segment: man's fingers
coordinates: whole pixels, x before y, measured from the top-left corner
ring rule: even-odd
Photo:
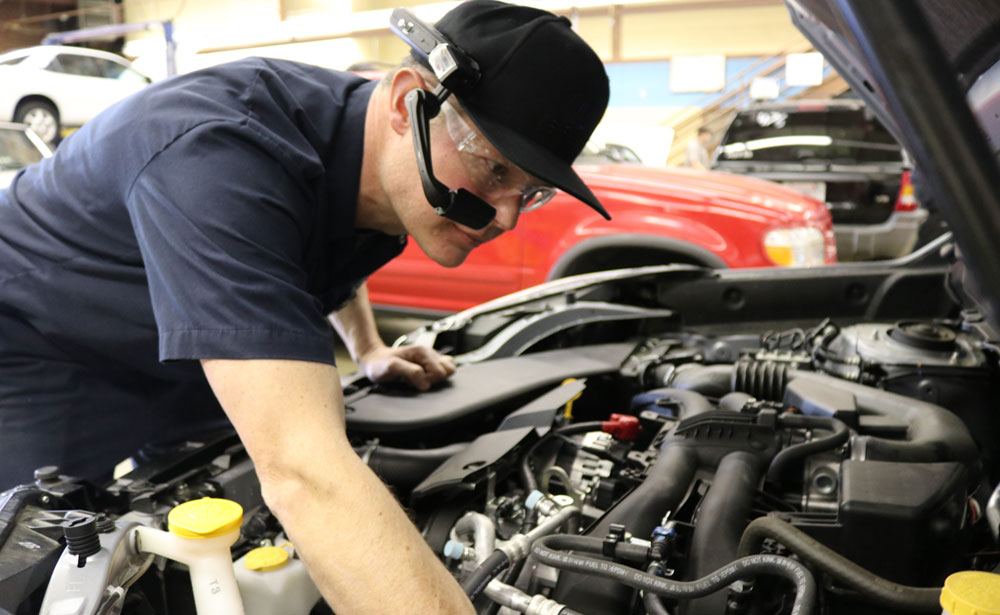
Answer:
[[[438,360],[445,372],[449,377],[455,373],[456,369],[453,358],[448,355],[438,355]]]
[[[384,348],[365,356],[361,363],[366,374],[374,381],[379,382],[404,380],[421,391],[427,391],[432,385],[445,380],[456,372],[452,357],[443,355],[428,347],[422,346],[406,346],[397,348]]]
[[[434,383],[442,381],[446,379],[454,373],[455,369],[450,357],[445,361],[443,356],[432,349],[422,346],[401,347],[401,352],[399,356],[404,359],[412,362],[422,367],[430,383]]]
[[[429,389],[432,383],[423,367],[416,363],[396,356],[389,364],[387,368],[386,373],[389,379],[408,381],[413,386],[422,391]]]

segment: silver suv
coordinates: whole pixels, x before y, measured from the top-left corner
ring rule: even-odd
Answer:
[[[892,136],[859,100],[837,99],[833,100],[803,100],[773,103],[759,103],[737,113],[724,134],[713,165],[713,169],[753,176],[782,183],[826,203],[833,219],[839,261],[897,258],[909,253],[917,242],[919,229],[929,213],[914,199],[906,153]]]

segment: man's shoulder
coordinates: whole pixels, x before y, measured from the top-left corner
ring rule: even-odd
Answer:
[[[353,73],[307,63],[283,59],[263,57],[250,57],[212,66],[187,74],[188,79],[196,79],[202,76],[209,76],[213,78],[252,80],[270,77],[284,81],[303,85],[312,83],[320,87],[329,87],[339,85],[354,87],[365,82],[365,78]]]

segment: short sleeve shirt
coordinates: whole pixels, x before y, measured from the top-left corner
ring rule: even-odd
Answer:
[[[60,352],[74,360],[184,378],[201,377],[198,365],[180,359],[225,358],[281,358],[334,363],[334,336],[326,316],[349,299],[363,279],[402,250],[405,238],[354,229],[367,104],[376,84],[350,74],[278,60],[248,59],[165,80],[111,107],[63,142],[54,156],[23,171],[0,197],[0,314],[40,331]]]

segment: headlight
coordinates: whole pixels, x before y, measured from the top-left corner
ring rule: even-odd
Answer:
[[[825,261],[825,248],[823,232],[819,229],[812,227],[797,227],[771,230],[765,235],[763,243],[766,254],[773,263],[780,266],[795,266],[802,267],[823,265]]]

